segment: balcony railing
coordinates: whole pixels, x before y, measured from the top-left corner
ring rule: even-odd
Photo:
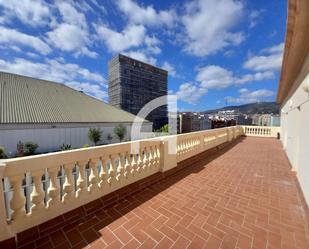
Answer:
[[[244,134],[247,136],[267,137],[277,137],[280,132],[281,128],[279,127],[258,126],[242,126],[244,131]]]
[[[177,163],[194,156],[204,151],[233,140],[242,135],[267,136],[273,136],[279,129],[270,127],[256,128],[237,126],[197,132],[117,144],[93,147],[26,157],[4,160],[0,164],[0,177],[3,183],[0,187],[0,241],[10,238],[20,232],[49,220],[135,182],[161,171],[163,172],[177,166]],[[133,143],[139,143],[139,149],[137,153],[131,153],[131,147]],[[174,154],[169,150],[173,142],[176,147]]]

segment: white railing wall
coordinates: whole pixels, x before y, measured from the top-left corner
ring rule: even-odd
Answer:
[[[82,149],[38,155],[13,159],[3,160],[0,165],[0,176],[3,184],[1,184],[0,195],[1,200],[0,205],[0,241],[4,239],[9,235],[18,233],[30,227],[37,225],[76,208],[132,183],[149,176],[159,171],[161,166],[161,143],[160,139],[151,139],[147,140],[139,141],[140,151],[136,154],[131,154],[131,142]]]
[[[147,177],[159,171],[163,172],[177,166],[177,163],[224,143],[231,141],[249,131],[246,127],[238,126],[223,128],[137,141],[65,151],[11,159],[1,160],[0,165],[0,241],[7,239],[26,229],[42,223],[92,201],[123,187]],[[139,152],[131,153],[132,143],[139,143]],[[172,142],[176,147],[173,154],[168,150]]]
[[[267,137],[277,137],[281,130],[281,128],[279,127],[258,126],[257,126],[242,126],[244,134],[247,136]]]

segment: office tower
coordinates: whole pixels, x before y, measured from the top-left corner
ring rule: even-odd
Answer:
[[[109,103],[114,106],[122,109],[136,115],[148,102],[161,96],[167,95],[167,84],[168,72],[162,69],[145,63],[120,54],[118,54],[109,61],[108,66],[108,86]],[[167,104],[156,109],[145,118],[153,123],[153,129],[158,129],[167,123]]]

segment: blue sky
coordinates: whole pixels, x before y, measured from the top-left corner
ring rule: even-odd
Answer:
[[[275,101],[282,58],[286,15],[286,1],[272,0],[195,0],[188,1],[112,0],[65,1],[23,0],[0,0],[0,70],[64,83],[78,90],[82,89],[88,94],[107,101],[107,62],[115,54],[122,53],[137,59],[165,68],[169,71],[169,92],[178,95],[178,109],[199,111],[230,105],[236,105],[259,101]]]

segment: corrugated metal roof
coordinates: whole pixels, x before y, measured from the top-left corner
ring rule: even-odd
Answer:
[[[0,123],[4,124],[15,123],[82,123],[111,122],[133,122],[135,116],[132,114],[107,104],[97,99],[58,83],[22,76],[4,72],[0,72]]]

